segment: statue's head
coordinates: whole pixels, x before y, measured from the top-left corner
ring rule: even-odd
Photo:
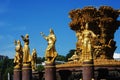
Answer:
[[[29,34],[26,34],[25,37],[28,38],[29,38]]]
[[[17,40],[17,44],[21,44],[20,40]]]
[[[54,34],[54,32],[52,28],[50,28],[50,33]]]
[[[36,53],[36,49],[34,48],[32,52],[33,57]]]
[[[34,51],[36,51],[35,47],[33,50]]]

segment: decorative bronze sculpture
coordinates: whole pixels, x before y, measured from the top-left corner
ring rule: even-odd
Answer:
[[[72,57],[68,58],[69,61],[78,61],[79,60],[79,56],[77,55],[76,51],[75,51]]]
[[[118,28],[120,24],[120,21],[117,20],[118,16],[119,16],[120,12],[119,10],[115,10],[112,8],[108,6],[102,6],[98,9],[95,8],[91,6],[87,6],[89,7],[86,7],[82,9],[75,9],[71,11],[70,12],[69,14],[72,21],[70,23],[70,28],[76,32],[76,35],[81,35],[82,33],[85,29],[84,25],[87,23],[89,23],[89,30],[91,30],[95,35],[99,35],[91,45],[93,45],[93,49],[92,54],[93,52],[93,57],[96,59],[100,58],[103,59],[103,58],[106,59],[113,59],[113,55],[116,48],[116,42],[114,40],[114,34],[115,32]],[[80,39],[81,39],[79,36],[78,41],[76,45],[76,50],[80,53],[82,52],[80,51],[85,49],[82,49],[81,48],[81,43]]]
[[[70,11],[69,14],[70,19],[71,17],[71,21],[69,24],[70,28],[75,31],[77,39],[76,48],[77,49],[75,49],[78,55],[79,59],[78,61],[69,61],[63,64],[60,64],[56,65],[56,71],[58,71],[62,73],[65,73],[67,69],[68,71],[68,72],[67,75],[69,78],[63,79],[66,78],[62,76],[65,76],[61,74],[62,80],[67,80],[72,76],[75,76],[72,78],[78,80],[76,79],[91,80],[93,79],[98,80],[104,79],[106,80],[110,80],[112,77],[112,80],[114,79],[115,80],[120,79],[120,74],[119,76],[113,73],[119,73],[120,69],[120,61],[113,59],[113,55],[115,51],[116,47],[116,43],[114,40],[114,35],[115,31],[119,28],[120,24],[120,20],[118,18],[120,14],[120,10],[116,10],[109,6],[102,6],[99,8],[98,9],[92,6],[87,6],[89,7],[85,7],[82,9],[75,9]],[[89,29],[86,28],[87,25]],[[72,74],[68,74],[69,72],[70,73]],[[79,77],[78,75],[79,73]],[[77,74],[74,74],[75,73]],[[110,77],[111,75],[111,78]]]
[[[23,54],[23,63],[27,63],[31,61],[30,51],[29,44],[29,35],[27,33],[24,38],[24,36],[21,36],[23,41],[24,41]]]
[[[15,43],[16,47],[15,50],[16,52],[14,60],[15,67],[18,68],[16,67],[21,68],[22,66],[23,55],[22,46],[20,40],[16,41],[15,39]]]
[[[44,39],[48,41],[48,45],[46,49],[45,55],[46,61],[52,63],[50,62],[54,62],[55,58],[57,57],[57,53],[55,47],[56,37],[53,30],[51,28],[50,30],[50,34],[47,36],[43,35],[45,34],[41,32],[40,34],[44,37]]]
[[[93,59],[92,56],[93,55],[92,52],[92,47],[94,46],[92,46],[94,38],[96,38],[96,36],[92,31],[87,28],[89,28],[89,24],[87,22],[85,25],[84,31],[83,29],[81,36],[82,36],[82,46],[81,44],[82,48],[82,57],[80,58],[85,58],[82,60],[89,60]]]
[[[99,80],[103,79],[107,80],[111,80],[111,78],[115,80],[119,80],[120,78],[120,61],[114,60],[113,57],[114,52],[117,47],[116,48],[116,43],[114,40],[114,34],[120,25],[120,21],[117,19],[120,14],[120,10],[115,10],[112,8],[108,6],[102,6],[98,9],[95,8],[91,6],[80,9],[75,9],[69,12],[71,13],[69,13],[71,20],[70,24],[70,28],[76,32],[77,40],[76,47],[76,51],[74,54],[74,55],[68,59],[73,61],[69,61],[63,64],[57,64],[57,65],[54,63],[57,56],[57,53],[55,47],[56,37],[53,30],[51,28],[50,30],[50,34],[47,36],[45,36],[42,32],[40,33],[48,43],[48,45],[45,52],[46,65],[45,66],[45,80],[56,80],[56,72],[58,72],[60,77],[61,77],[61,80],[70,80],[74,79],[79,80],[77,79],[84,80]],[[21,36],[24,42],[23,55],[23,64],[25,63],[25,64],[31,61],[33,71],[37,70],[36,69],[36,59],[37,55],[36,54],[36,50],[34,49],[32,53],[32,58],[30,57],[29,42],[29,37],[27,33],[26,36]],[[16,50],[16,55],[14,61],[15,65],[16,63],[15,68],[19,68],[22,62],[22,55],[20,55],[22,52],[22,47],[19,40],[18,42],[15,41],[16,45],[17,43]],[[22,79],[25,80],[29,78],[29,80],[31,79],[31,65],[23,65],[22,69]],[[20,69],[16,69],[14,70],[15,74],[19,72],[19,74],[21,70]]]
[[[37,64],[37,54],[36,49],[33,49],[32,54],[31,62],[32,66],[32,71],[34,71],[38,68],[35,67],[37,67],[36,62]]]

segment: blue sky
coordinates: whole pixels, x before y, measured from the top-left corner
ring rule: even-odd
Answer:
[[[97,8],[98,8],[103,5],[105,5],[113,7],[115,9],[120,9],[120,0],[0,0],[0,55],[3,55],[13,58],[15,54],[14,48],[15,50],[14,40],[21,40],[23,46],[23,42],[20,36],[25,34],[28,33],[30,37],[30,50],[32,53],[32,49],[35,48],[36,48],[38,55],[38,56],[43,57],[44,55],[45,50],[47,46],[47,42],[44,40],[40,34],[40,32],[44,32],[47,36],[49,33],[49,29],[51,28],[53,29],[55,33],[57,38],[56,47],[58,54],[65,55],[69,52],[70,49],[75,49],[76,38],[75,33],[74,31],[70,30],[69,25],[70,19],[68,13],[73,9],[82,8],[86,6],[91,6],[91,5]],[[117,46],[118,46],[115,52],[118,53],[120,53],[120,28],[119,28],[116,33],[115,36],[115,41],[117,41]]]

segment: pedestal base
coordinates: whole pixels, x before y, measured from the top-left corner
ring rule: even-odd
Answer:
[[[94,70],[93,61],[91,60],[89,61],[84,61],[83,64],[83,80],[92,80],[94,77]]]
[[[22,71],[22,80],[32,80],[32,71],[31,64],[23,64]]]
[[[45,80],[56,80],[56,68],[54,63],[46,63],[45,68]]]
[[[22,72],[21,68],[14,68],[14,71],[13,80],[22,80]]]

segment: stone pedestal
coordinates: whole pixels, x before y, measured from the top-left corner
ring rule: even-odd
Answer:
[[[32,80],[32,71],[31,64],[29,63],[25,64],[23,64],[22,71],[22,80]]]
[[[14,71],[13,80],[22,80],[22,72],[21,68],[16,68],[15,66]]]
[[[46,63],[45,68],[45,80],[56,80],[56,68],[54,63]]]
[[[83,64],[83,80],[92,80],[94,77],[94,67],[93,60],[87,60],[89,61],[84,61]]]

